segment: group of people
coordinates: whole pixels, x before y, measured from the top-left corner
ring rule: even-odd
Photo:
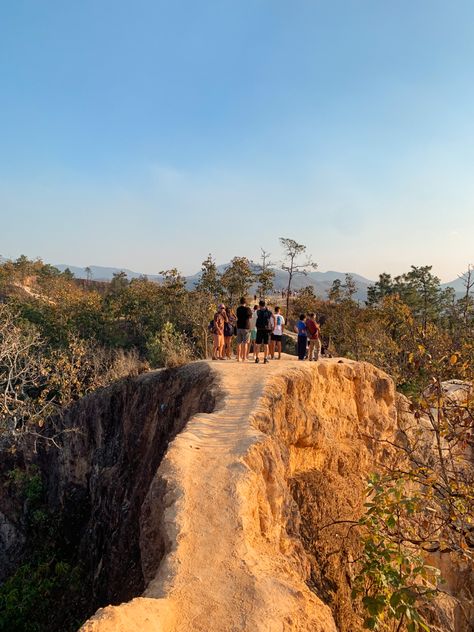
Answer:
[[[255,363],[259,363],[263,347],[263,363],[268,363],[269,359],[281,359],[283,337],[285,321],[279,307],[275,305],[273,313],[263,299],[251,309],[247,304],[246,299],[242,297],[235,314],[230,307],[220,304],[209,326],[210,330],[213,334],[213,360],[219,360],[232,359],[232,339],[236,336],[238,362],[247,362],[252,354]],[[321,351],[320,328],[313,312],[307,316],[301,314],[295,330],[298,335],[298,359],[318,360]]]

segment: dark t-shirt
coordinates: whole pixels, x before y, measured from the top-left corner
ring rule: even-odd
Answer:
[[[236,312],[237,318],[237,329],[245,329],[250,330],[251,326],[250,320],[252,316],[252,312],[250,308],[242,305],[237,308]]]

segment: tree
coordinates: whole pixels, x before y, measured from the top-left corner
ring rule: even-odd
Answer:
[[[69,268],[67,266],[63,272],[63,277],[68,280],[72,280],[74,277],[75,276]]]
[[[332,302],[337,304],[341,302],[343,297],[342,283],[340,279],[334,279],[331,286],[327,292],[328,296],[328,299]]]
[[[33,267],[33,261],[30,260],[23,254],[15,260],[13,264],[15,271],[18,275],[21,282],[24,283],[26,277],[30,275],[32,271]]]
[[[391,275],[387,273],[383,273],[379,275],[379,280],[373,285],[369,285],[367,289],[367,300],[366,302],[368,306],[374,306],[384,299],[384,297],[393,294],[395,290],[393,281]]]
[[[234,257],[231,261],[229,267],[226,269],[221,278],[222,284],[227,293],[228,301],[232,304],[240,297],[246,295],[255,278],[251,263],[246,257]]]
[[[399,293],[401,297],[410,307],[413,310],[414,316],[420,320],[423,334],[426,335],[428,322],[433,322],[438,321],[443,295],[440,285],[440,279],[431,273],[432,266],[424,266],[420,267],[412,266],[410,271],[395,279],[396,289]]]
[[[282,263],[282,269],[288,272],[288,283],[286,293],[286,317],[289,318],[289,308],[291,289],[294,276],[299,274],[307,276],[309,270],[313,270],[317,268],[317,264],[312,261],[309,256],[304,263],[298,263],[298,258],[306,252],[306,246],[301,244],[290,238],[280,238],[280,243],[284,251],[284,260]]]
[[[200,280],[195,285],[197,291],[207,294],[212,297],[215,302],[218,302],[221,296],[223,291],[220,274],[219,273],[215,261],[210,253],[208,256],[202,263]]]
[[[473,312],[474,307],[474,303],[471,294],[471,292],[474,286],[474,265],[468,263],[468,268],[466,272],[459,277],[463,282],[465,289],[465,294],[459,302],[462,312],[462,316],[465,323],[467,323],[469,314]]]
[[[129,284],[128,278],[126,272],[122,270],[123,271],[113,273],[112,279],[110,283],[110,294],[118,294],[122,292]]]
[[[86,276],[87,282],[90,282],[92,279],[93,274],[91,269],[88,265],[85,269]]]
[[[275,274],[271,267],[274,264],[269,260],[270,254],[261,247],[261,263],[257,265],[259,270],[256,275],[257,287],[257,292],[260,298],[265,298],[268,293],[273,289],[273,285]]]

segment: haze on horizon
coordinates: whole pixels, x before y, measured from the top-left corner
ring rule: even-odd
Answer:
[[[472,35],[474,5],[466,0],[449,3],[439,0],[384,2],[284,0],[223,0],[171,3],[149,0],[85,0],[80,3],[25,0],[3,4],[0,22],[0,221],[0,254],[13,258],[22,253],[56,263],[124,267],[151,274],[176,265],[185,275],[196,272],[209,251],[220,264],[239,254],[256,260],[262,246],[280,260],[279,236],[289,236],[305,244],[322,270],[352,271],[373,279],[381,272],[402,273],[412,265],[431,265],[442,281],[451,281],[474,261],[474,39]]]

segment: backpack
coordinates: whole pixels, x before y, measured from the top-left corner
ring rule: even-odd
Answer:
[[[208,331],[211,333],[215,333],[215,326],[214,319],[211,319],[208,326]]]
[[[272,313],[266,308],[262,309],[259,309],[257,313],[256,326],[257,330],[272,331],[272,327],[271,323]]]

